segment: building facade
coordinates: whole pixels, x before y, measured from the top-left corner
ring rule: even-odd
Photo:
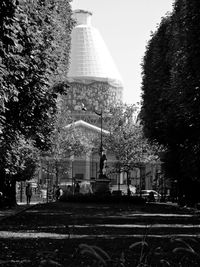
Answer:
[[[100,154],[100,142],[102,135],[106,135],[105,122],[106,114],[112,106],[122,103],[123,91],[123,84],[122,79],[116,67],[112,58],[102,37],[98,30],[91,24],[92,13],[84,10],[75,10],[73,14],[76,21],[76,25],[72,31],[71,40],[71,46],[70,63],[67,80],[69,87],[67,94],[62,101],[62,106],[71,112],[75,127],[83,129],[82,130],[83,135],[89,132],[92,139],[92,135],[99,139],[99,144],[95,143],[93,147],[86,154],[79,157],[71,157],[71,171],[69,175],[72,179],[85,180],[97,179],[99,174]],[[114,155],[107,151],[107,164],[111,164],[114,159]],[[85,110],[81,109],[84,105]],[[64,179],[60,179],[64,182]]]
[[[51,171],[52,166],[46,166],[46,179],[62,185],[72,184],[76,181],[93,180],[97,180],[99,176],[100,162],[100,157],[103,152],[99,150],[101,137],[109,133],[105,127],[104,120],[106,120],[106,115],[112,107],[123,102],[123,82],[120,74],[115,65],[113,60],[101,35],[97,29],[91,24],[92,13],[84,10],[75,10],[73,15],[76,21],[76,25],[72,31],[71,40],[70,64],[67,79],[68,86],[67,95],[63,97],[61,102],[62,108],[69,111],[73,122],[63,127],[69,130],[72,125],[91,140],[99,139],[99,145],[95,142],[89,151],[83,155],[78,156],[74,156],[73,153],[67,158],[59,161],[59,174],[57,178],[55,172]],[[152,189],[154,180],[156,180],[157,166],[153,165],[143,166],[130,171],[129,175],[130,183],[139,189]],[[127,173],[113,173],[108,175],[112,184],[127,184]],[[111,151],[106,151],[107,162],[106,163],[109,168],[116,160]]]

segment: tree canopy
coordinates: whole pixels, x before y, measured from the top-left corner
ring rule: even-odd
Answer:
[[[200,188],[200,166],[199,162],[200,150],[200,139],[199,135],[200,127],[200,93],[199,89],[200,73],[199,69],[200,57],[200,39],[197,33],[199,28],[200,20],[200,2],[196,0],[176,0],[174,4],[174,9],[171,15],[162,19],[161,23],[149,42],[145,55],[143,65],[143,83],[142,87],[143,93],[143,98],[142,117],[146,136],[152,140],[155,140],[167,147],[168,151],[165,160],[165,165],[166,173],[171,175],[174,179],[178,179],[180,195],[186,195],[188,202],[192,202],[197,201],[197,194],[190,194],[196,188]]]
[[[10,179],[23,170],[24,164],[19,165],[19,158],[23,157],[23,153],[19,155],[19,151],[24,151],[16,148],[29,143],[33,147],[43,150],[48,150],[50,143],[50,134],[53,129],[53,125],[52,120],[57,109],[57,98],[60,93],[65,93],[66,87],[62,87],[56,86],[59,82],[66,74],[69,62],[70,36],[73,25],[73,21],[71,17],[71,8],[69,1],[59,0],[44,1],[38,0],[33,1],[31,0],[3,0],[0,4],[0,69],[1,73],[0,78],[0,94],[1,98],[0,107],[0,148],[2,152],[0,158],[0,171],[1,175],[0,190],[2,190],[4,182],[8,174]],[[12,157],[12,164],[8,163]],[[23,168],[19,171],[20,166]]]
[[[137,120],[138,108],[134,105],[126,106],[128,105],[122,105],[113,108],[112,113],[112,120],[108,120],[108,127],[110,134],[104,139],[105,146],[108,150],[112,147],[112,152],[115,156],[117,160],[117,169],[120,165],[120,171],[126,170],[130,170],[136,167],[140,167],[141,164],[148,163],[155,163],[159,158],[159,152],[161,148],[155,143],[150,143],[144,135],[143,131],[143,127]]]

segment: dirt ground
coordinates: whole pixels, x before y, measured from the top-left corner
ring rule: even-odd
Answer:
[[[68,266],[77,267],[82,266],[86,267],[93,266],[133,266],[200,266],[200,242],[199,238],[200,220],[199,212],[191,209],[180,208],[176,206],[163,204],[148,204],[140,205],[116,203],[112,204],[64,203],[60,202],[53,203],[34,205],[16,216],[10,217],[2,221],[0,227],[0,265],[5,266],[34,266]]]

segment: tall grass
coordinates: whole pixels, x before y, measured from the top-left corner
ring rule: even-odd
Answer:
[[[81,266],[94,267],[154,267],[164,267],[168,266],[173,267],[187,267],[200,266],[200,258],[199,243],[194,239],[190,238],[186,239],[178,238],[170,238],[170,246],[167,251],[160,246],[152,248],[148,242],[143,238],[142,240],[134,243],[129,246],[126,250],[119,253],[118,257],[113,258],[104,250],[100,247],[86,244],[79,244],[79,254],[83,261],[85,260],[85,265]],[[130,257],[131,254],[132,260]]]

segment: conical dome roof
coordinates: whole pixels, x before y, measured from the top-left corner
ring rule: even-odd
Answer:
[[[108,50],[105,43],[97,29],[91,26],[91,19],[92,13],[87,11],[81,10],[74,10],[74,16],[77,22],[77,24],[74,28],[72,32],[71,49],[71,61],[68,74],[68,79],[73,81],[74,80],[81,80],[86,82],[95,81],[106,81],[114,85],[122,85],[122,79],[118,71]]]

